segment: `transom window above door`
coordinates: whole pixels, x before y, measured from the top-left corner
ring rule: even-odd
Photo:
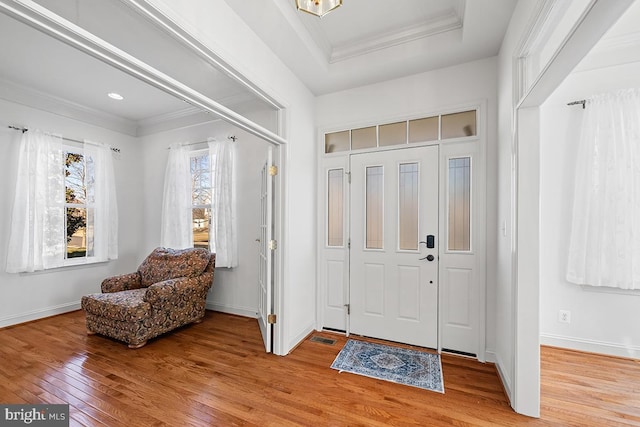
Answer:
[[[403,145],[476,136],[477,132],[477,109],[414,119],[334,132],[325,134],[325,154]]]

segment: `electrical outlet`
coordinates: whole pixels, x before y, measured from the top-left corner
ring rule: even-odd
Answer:
[[[559,322],[564,323],[571,323],[571,312],[567,310],[560,310],[559,313]]]

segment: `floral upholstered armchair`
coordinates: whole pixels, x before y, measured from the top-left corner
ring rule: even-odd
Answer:
[[[205,313],[206,296],[213,282],[215,258],[207,249],[195,248],[176,250],[158,247],[143,262],[135,273],[126,274],[105,279],[101,285],[102,293],[91,294],[83,297],[81,303],[86,315],[87,334],[100,334],[128,343],[130,348],[138,348],[144,346],[148,340],[178,327],[191,323],[200,323]]]

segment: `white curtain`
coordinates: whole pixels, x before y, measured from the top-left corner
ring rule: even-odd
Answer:
[[[118,258],[118,208],[116,196],[116,190],[112,151],[110,146],[105,144],[90,142],[91,149],[94,158],[95,214],[94,218],[95,222],[93,235],[98,237],[94,240],[94,253],[98,261],[114,260]],[[87,218],[92,218],[88,214]]]
[[[59,266],[63,264],[66,235],[64,221],[64,206],[65,198],[63,150],[61,137],[52,135],[36,130],[30,130],[23,133],[20,145],[18,164],[18,171],[12,216],[6,271],[10,273],[31,272]]]
[[[630,89],[615,93],[601,95],[588,99],[582,126],[580,145],[577,157],[574,206],[567,273],[567,280],[574,283],[630,289],[640,289],[640,89]]]
[[[217,141],[211,138],[208,141],[213,180],[212,214],[214,235],[213,245],[210,241],[211,250],[216,252],[216,267],[236,267],[238,263],[237,236],[236,201],[235,152],[235,143],[229,140],[225,141]]]
[[[179,143],[175,143],[170,146],[168,161],[165,174],[162,214],[161,245],[168,248],[181,249],[193,247],[192,214],[192,192],[189,151],[185,146]]]

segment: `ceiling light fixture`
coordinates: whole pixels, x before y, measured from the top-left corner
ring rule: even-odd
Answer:
[[[123,100],[124,98],[123,96],[117,93],[113,92],[109,93],[108,92],[108,96],[113,99],[116,100]]]
[[[342,0],[296,0],[296,5],[297,9],[311,14],[320,17],[322,17],[342,5]]]

